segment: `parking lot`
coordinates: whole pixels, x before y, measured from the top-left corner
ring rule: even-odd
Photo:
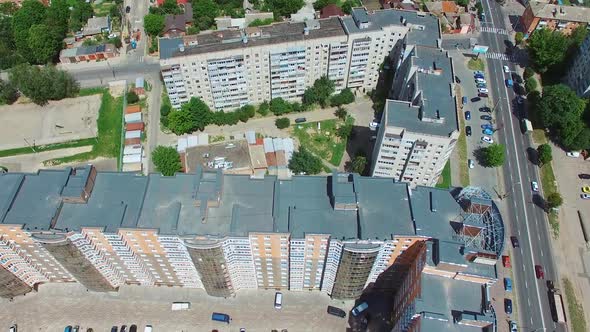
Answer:
[[[85,331],[89,327],[96,331],[110,331],[112,326],[137,324],[139,332],[148,324],[153,326],[153,330],[169,332],[208,331],[215,329],[221,332],[238,331],[241,327],[249,331],[271,331],[271,329],[293,331],[346,331],[348,324],[348,317],[344,319],[326,314],[327,305],[332,305],[343,309],[348,313],[353,305],[352,301],[341,301],[331,300],[325,293],[315,292],[297,292],[283,291],[283,300],[282,309],[278,310],[274,309],[274,290],[239,290],[235,297],[226,299],[208,296],[203,290],[161,287],[123,286],[118,293],[103,293],[87,292],[85,288],[78,284],[48,284],[40,286],[38,293],[32,293],[16,298],[11,302],[4,300],[0,303],[3,309],[0,313],[0,329],[6,332],[11,324],[18,323],[18,331],[48,331],[62,332],[67,325],[78,325]],[[231,323],[227,324],[211,321],[212,312],[226,313],[231,317]],[[185,311],[171,311],[171,304],[176,301],[192,303],[190,309]]]
[[[98,112],[101,105],[101,96],[97,95],[65,99],[58,101],[51,101],[43,107],[31,103],[0,106],[0,150],[4,150],[35,145],[43,145],[63,142],[85,138],[97,137],[97,122]]]

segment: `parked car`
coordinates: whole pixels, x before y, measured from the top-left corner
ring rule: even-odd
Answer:
[[[517,96],[516,100],[517,102],[517,104],[523,104],[525,99],[525,98],[522,97],[524,96]]]
[[[477,102],[481,101],[481,98],[477,97],[475,97],[471,99],[471,102]]]
[[[478,88],[487,88],[487,85],[483,83],[477,83],[476,86]]]
[[[484,79],[485,77],[486,76],[482,73],[481,72],[477,73],[474,73],[474,78],[479,78]]]
[[[112,326],[111,331],[112,332],[118,332],[118,326]]]
[[[471,126],[466,126],[465,129],[466,136],[470,136],[472,135],[472,131]]]
[[[72,326],[68,326],[70,325],[66,326],[64,329],[64,332],[72,332]]]
[[[127,14],[130,13],[130,6],[126,6],[126,9],[125,10]]]
[[[491,128],[486,128],[482,130],[482,134],[487,135],[493,135],[494,132],[493,131]]]
[[[511,299],[505,298],[504,301],[505,312],[508,314],[512,314],[512,303]]]
[[[514,84],[513,87],[515,93],[519,95],[526,95],[526,91],[522,84]]]
[[[463,96],[462,99],[462,104],[465,105],[467,104],[468,100],[469,99],[465,96]]]
[[[461,83],[461,81],[458,76],[455,76],[455,79],[456,83]]]
[[[489,115],[482,115],[481,114],[480,119],[490,121],[492,120],[492,117]]]
[[[471,115],[470,111],[466,111],[465,114],[465,118],[466,120],[470,120],[471,119]]]
[[[13,324],[9,329],[9,332],[17,332],[17,324]]]
[[[492,138],[488,136],[482,136],[481,139],[481,141],[489,144],[493,144],[493,142],[494,142]]]
[[[504,65],[503,67],[503,71],[506,73],[510,73],[510,70],[508,66]]]
[[[474,75],[479,74],[483,75],[485,73],[482,71],[476,70],[478,71],[474,71]]]
[[[510,256],[506,255],[503,255],[502,258],[502,262],[504,267],[509,268],[511,268],[511,263]]]
[[[578,158],[580,156],[580,152],[576,151],[570,151],[565,154],[569,157],[576,158]]]
[[[479,88],[478,91],[480,93],[489,93],[489,90],[486,88]]]
[[[488,93],[485,93],[482,92],[478,93],[478,96],[482,98],[487,98],[489,97]]]
[[[301,123],[306,122],[306,118],[298,118],[293,122],[297,123]]]
[[[517,323],[513,321],[510,321],[510,332],[518,332]]]
[[[129,332],[137,332],[137,326],[134,324],[130,326]]]
[[[491,109],[489,107],[485,106],[486,107],[482,107],[478,110],[481,112],[487,113],[491,113]]]
[[[346,316],[346,312],[343,310],[339,308],[332,306],[328,306],[327,309],[327,313],[338,317],[345,318]]]
[[[580,197],[585,200],[586,200],[590,199],[590,194],[581,194]]]
[[[539,187],[537,182],[535,181],[531,181],[531,188],[533,192],[537,192],[539,191]]]
[[[473,169],[475,166],[475,164],[473,160],[472,159],[468,159],[468,168]]]
[[[489,128],[489,129],[493,130],[493,125],[491,124],[482,124],[481,127],[483,129]]]
[[[477,83],[481,83],[486,84],[487,82],[485,79],[481,78],[475,78],[474,82],[475,81]]]
[[[581,173],[577,176],[581,179],[590,179],[590,174],[582,173]]]
[[[513,87],[513,81],[510,79],[506,79],[505,81],[506,87],[510,88]]]
[[[523,80],[521,76],[517,73],[516,72],[512,72],[511,76],[514,82],[518,83],[519,84],[523,84]]]
[[[506,277],[504,279],[504,285],[505,291],[510,292],[512,292],[512,282],[510,278]]]
[[[357,316],[368,308],[368,304],[365,302],[363,302],[357,306],[354,308],[353,308],[351,312],[353,316]]]
[[[511,236],[510,238],[513,248],[519,248],[519,242],[517,237],[515,236]]]
[[[73,327],[72,332],[78,332],[80,331],[80,327],[77,325]]]
[[[122,325],[120,329],[120,332],[127,332],[127,327],[126,325]]]
[[[582,192],[586,193],[590,193],[590,186],[583,186],[582,188]]]
[[[535,265],[535,269],[536,277],[539,279],[544,279],[544,271],[542,266],[540,265]]]

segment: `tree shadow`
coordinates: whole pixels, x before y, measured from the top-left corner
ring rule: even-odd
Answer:
[[[545,211],[547,211],[547,202],[544,197],[537,193],[534,193],[532,197],[532,200],[533,204],[542,209]]]
[[[351,135],[347,142],[346,151],[352,161],[355,156],[362,155],[366,157],[367,163],[362,175],[370,175],[370,170],[372,162],[372,154],[378,132],[378,130],[372,130],[368,127],[354,125],[352,131]],[[351,171],[350,162],[345,163],[345,169],[348,173]]]
[[[534,165],[539,166],[539,158],[537,150],[531,147],[528,147],[526,150],[528,160]]]

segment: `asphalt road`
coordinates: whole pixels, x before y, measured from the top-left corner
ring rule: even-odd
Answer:
[[[544,266],[545,279],[556,280],[558,276],[555,270],[547,221],[544,211],[534,203],[531,181],[540,182],[538,168],[527,159],[527,150],[532,144],[532,138],[527,134],[522,134],[514,100],[516,96],[513,91],[506,88],[504,79],[510,74],[503,73],[503,65],[507,65],[511,71],[515,71],[515,65],[501,60],[488,59],[489,72],[488,83],[498,108],[496,114],[498,125],[504,127],[498,133],[499,142],[506,146],[507,160],[503,167],[504,183],[504,192],[500,195],[508,195],[504,198],[508,212],[507,220],[511,222],[511,233],[507,236],[517,236],[521,247],[513,249],[513,269],[518,299],[517,308],[519,316],[519,331],[566,331],[565,327],[554,323],[551,316],[545,280],[540,280],[536,278],[534,265]],[[502,7],[492,0],[484,0],[483,2],[489,26],[509,30],[505,23]],[[490,46],[489,52],[505,53],[506,48],[504,42],[508,37],[500,34],[481,32],[480,44]],[[506,245],[511,245],[509,241]]]

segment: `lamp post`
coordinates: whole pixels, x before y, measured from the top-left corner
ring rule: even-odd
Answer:
[[[504,193],[499,193],[496,189],[494,185],[494,190],[496,193],[499,199],[501,200],[505,198],[509,197],[509,196],[512,192],[513,191],[515,186],[521,184],[520,180],[519,182],[517,182],[513,183],[511,187],[510,186],[510,190]]]

